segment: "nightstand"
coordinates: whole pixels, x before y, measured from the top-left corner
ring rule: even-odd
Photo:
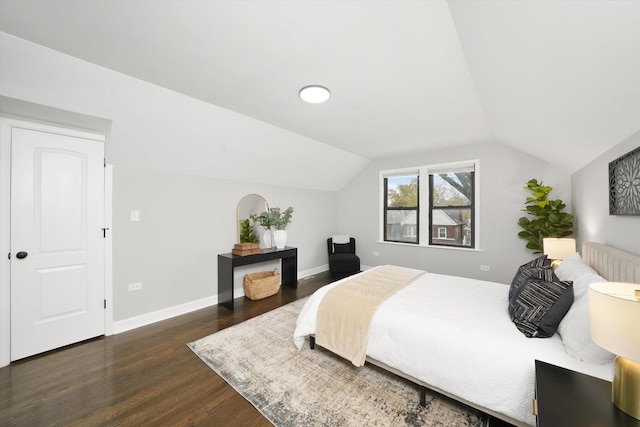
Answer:
[[[614,406],[611,400],[611,382],[573,371],[540,361],[535,360],[536,378],[537,427],[606,427],[610,426],[621,427],[640,427],[640,421],[624,413]]]

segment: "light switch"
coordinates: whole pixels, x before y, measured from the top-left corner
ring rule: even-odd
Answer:
[[[131,210],[130,213],[130,220],[133,222],[140,221],[140,211],[138,210]]]

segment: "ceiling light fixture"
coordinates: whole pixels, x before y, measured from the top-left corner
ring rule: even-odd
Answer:
[[[308,103],[321,103],[325,102],[330,98],[331,94],[329,90],[326,87],[318,85],[311,85],[303,87],[299,92],[299,95],[301,99]]]

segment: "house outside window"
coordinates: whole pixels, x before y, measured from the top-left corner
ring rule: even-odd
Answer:
[[[404,243],[433,247],[448,247],[466,249],[479,249],[478,236],[478,202],[477,187],[479,164],[478,159],[460,162],[456,162],[380,172],[381,195],[380,228],[380,238],[381,242]]]

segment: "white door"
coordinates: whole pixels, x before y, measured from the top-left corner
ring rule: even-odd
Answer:
[[[104,334],[104,254],[103,233],[104,197],[103,142],[36,130],[15,128],[11,129],[11,259],[10,264],[11,286],[11,360],[15,360]]]

